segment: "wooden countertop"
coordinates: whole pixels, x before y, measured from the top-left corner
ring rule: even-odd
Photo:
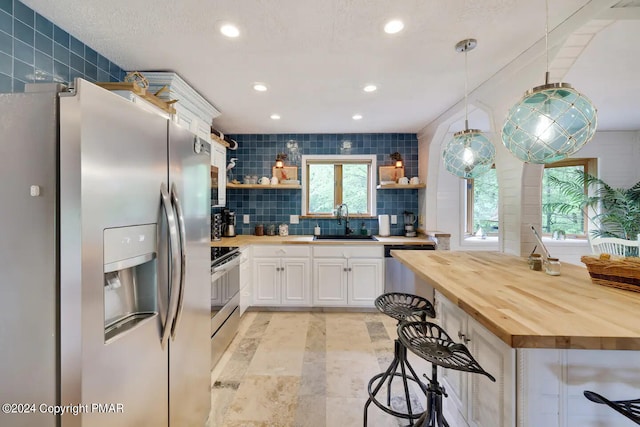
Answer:
[[[390,245],[394,244],[411,245],[435,245],[435,242],[429,238],[424,236],[411,238],[400,236],[393,236],[385,237],[375,236],[378,241],[372,240],[313,240],[313,236],[307,235],[271,236],[239,235],[235,237],[224,237],[219,241],[212,241],[210,246],[217,247],[239,246],[240,247],[257,244],[271,245],[284,244],[302,244],[325,245]]]
[[[560,348],[585,349],[640,350],[640,293],[615,289],[593,284],[586,269],[576,265],[562,264],[560,276],[550,276],[541,271],[530,270],[526,258],[494,252],[474,251],[392,251],[392,255],[506,343],[514,348]]]

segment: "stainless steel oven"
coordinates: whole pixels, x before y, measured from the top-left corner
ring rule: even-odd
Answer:
[[[239,305],[239,298],[240,279],[239,274],[240,256],[239,247],[212,247],[211,252],[211,350],[212,355],[211,366],[213,368],[237,332],[240,320]]]

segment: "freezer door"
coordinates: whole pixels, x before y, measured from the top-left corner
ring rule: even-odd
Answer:
[[[168,426],[168,351],[161,348],[161,334],[166,306],[167,278],[158,272],[167,265],[158,255],[161,237],[154,241],[152,234],[165,226],[160,206],[160,189],[167,176],[167,120],[137,107],[127,100],[83,80],[76,79],[76,95],[60,97],[60,224],[61,241],[60,258],[61,290],[61,400],[63,405],[88,405],[86,413],[62,415],[62,426],[103,427]],[[145,311],[146,317],[136,317],[136,310]]]
[[[169,122],[169,183],[181,231],[184,262],[183,279],[176,318],[172,327],[172,336],[169,342],[170,370],[170,426],[201,426],[205,423],[210,407],[210,276],[210,147],[208,143],[179,127]]]
[[[0,188],[0,217],[2,221],[0,236],[0,379],[0,403],[56,405],[57,401],[56,390],[57,366],[56,362],[57,322],[57,277],[56,221],[57,93],[0,94],[0,173],[2,184]],[[37,407],[34,413],[22,414],[16,406],[7,413],[0,411],[0,425],[4,427],[55,426],[55,416],[41,413]]]

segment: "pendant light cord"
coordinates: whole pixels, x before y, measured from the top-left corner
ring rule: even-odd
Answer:
[[[468,67],[467,62],[468,46],[467,46],[464,51],[465,55],[465,130],[469,130],[468,121]]]
[[[548,7],[548,0],[545,0],[545,42],[546,62],[545,85],[550,83],[549,82],[549,57],[548,36],[548,32],[549,34],[548,27],[549,16]]]

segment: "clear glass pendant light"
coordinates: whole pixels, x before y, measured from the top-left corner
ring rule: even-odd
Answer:
[[[473,39],[466,39],[456,44],[456,51],[465,53],[465,130],[456,132],[451,140],[447,144],[443,152],[444,165],[447,171],[461,178],[473,178],[481,175],[487,172],[492,168],[495,157],[495,149],[490,140],[477,129],[469,129],[468,124],[467,63],[467,52],[475,48],[477,44],[477,40]]]
[[[527,91],[522,99],[510,109],[502,131],[502,141],[506,148],[518,158],[525,162],[541,164],[559,161],[575,153],[594,137],[597,125],[597,116],[596,109],[588,98],[577,91],[569,83],[549,83],[548,34],[548,1],[545,1],[546,13],[545,34],[546,64],[545,84]]]

